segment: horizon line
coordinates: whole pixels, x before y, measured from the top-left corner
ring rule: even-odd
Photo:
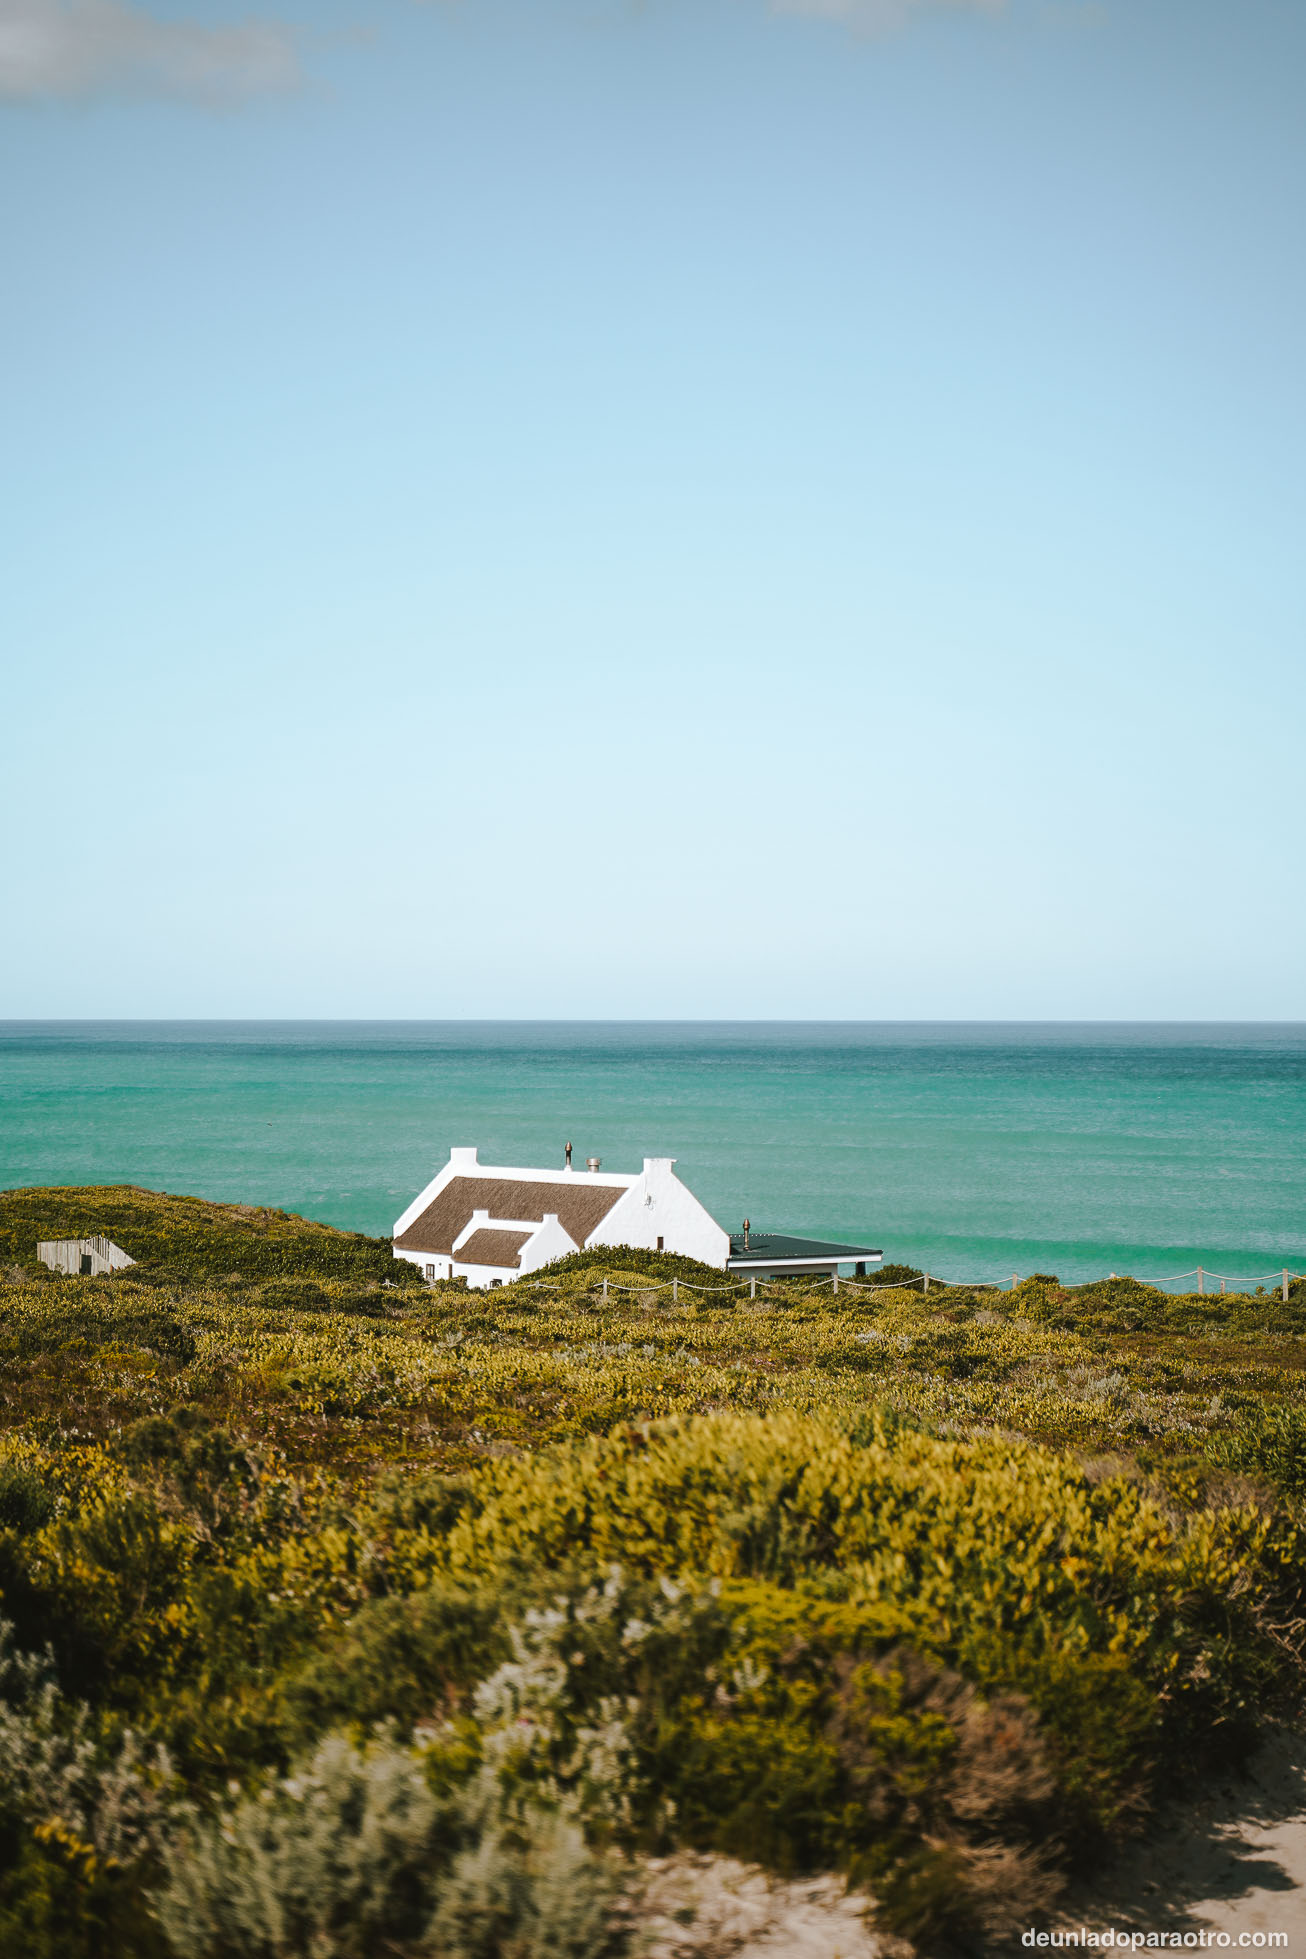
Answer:
[[[932,1016],[928,1017],[770,1016],[451,1016],[439,1017],[384,1015],[101,1015],[70,1016],[14,1015],[0,1018],[0,1029],[25,1027],[146,1026],[379,1026],[440,1027],[503,1026],[583,1027],[598,1026],[772,1026],[831,1027],[1045,1026],[1049,1027],[1122,1026],[1306,1027],[1306,1018],[1195,1016]]]

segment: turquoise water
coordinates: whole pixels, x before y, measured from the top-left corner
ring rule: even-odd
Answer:
[[[0,1186],[123,1181],[221,1199],[271,1203],[337,1224],[382,1233],[457,1144],[479,1144],[483,1161],[560,1165],[565,1140],[610,1168],[638,1168],[643,1155],[675,1155],[682,1176],[723,1224],[869,1240],[897,1259],[955,1278],[1003,1278],[1040,1269],[1078,1280],[1113,1270],[1160,1278],[1198,1265],[1238,1276],[1306,1266],[1306,1025],[195,1023],[0,1023]]]

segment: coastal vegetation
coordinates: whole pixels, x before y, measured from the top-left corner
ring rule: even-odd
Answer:
[[[1197,1771],[1238,1763],[1265,1722],[1300,1706],[1306,1614],[1306,1293],[1172,1297],[1127,1278],[1071,1290],[1044,1274],[1011,1291],[951,1287],[778,1284],[757,1294],[690,1260],[625,1250],[583,1254],[493,1293],[424,1284],[387,1244],[270,1211],[121,1188],[0,1194],[0,1947],[38,1958],[272,1959],[379,1952],[461,1959],[613,1959],[638,1950],[642,1859],[682,1847],[746,1858],[779,1873],[836,1870],[864,1892],[880,1928],[935,1950],[979,1950],[1052,1906],[1066,1874],[1089,1867]],[[111,1279],[55,1276],[35,1260],[36,1240],[104,1232],[139,1262]]]

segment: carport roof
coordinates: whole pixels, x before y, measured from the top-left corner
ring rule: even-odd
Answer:
[[[746,1248],[742,1232],[731,1236],[728,1264],[732,1269],[757,1265],[813,1263],[824,1265],[882,1258],[882,1249],[750,1230]]]

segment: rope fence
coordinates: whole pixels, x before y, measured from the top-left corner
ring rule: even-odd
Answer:
[[[842,1287],[866,1294],[905,1290],[920,1286],[927,1295],[932,1285],[939,1290],[1016,1290],[1022,1280],[1014,1272],[1009,1282],[989,1280],[948,1281],[926,1273],[899,1283],[876,1284],[863,1280],[842,1278],[837,1273],[805,1281],[800,1273],[770,1280],[753,1277],[723,1286],[706,1286],[680,1278],[641,1285],[623,1285],[604,1277],[598,1297],[606,1302],[612,1293],[636,1294],[642,1298],[670,1290],[673,1305],[679,1302],[680,1292],[742,1299],[746,1285],[749,1299],[780,1285],[790,1286],[797,1282],[804,1283],[808,1291],[819,1291],[828,1286],[836,1297]],[[1290,1284],[1306,1276],[1285,1267],[1266,1274],[1246,1276],[1221,1274],[1200,1266],[1186,1272],[1137,1282],[1156,1288],[1196,1278],[1198,1295],[1207,1293],[1209,1284],[1217,1283],[1222,1295],[1231,1284],[1235,1289],[1279,1285],[1282,1299],[1286,1303]],[[1107,1278],[1076,1282],[1060,1289],[1071,1292],[1110,1282],[1121,1276],[1113,1272]],[[560,1282],[532,1281],[533,1289],[571,1290]]]

